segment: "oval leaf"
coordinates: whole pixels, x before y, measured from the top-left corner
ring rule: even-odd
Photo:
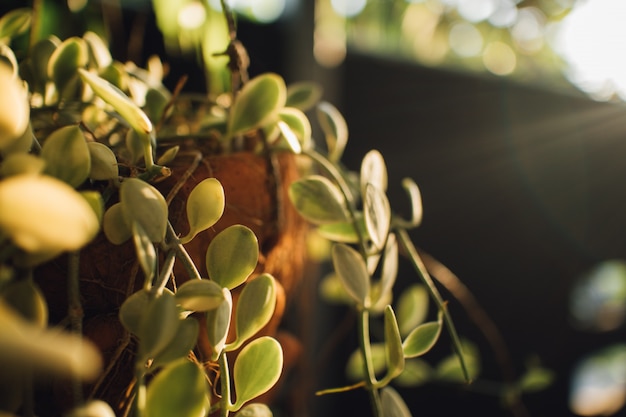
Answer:
[[[16,245],[28,252],[60,252],[80,249],[95,237],[99,229],[99,221],[92,208],[83,197],[67,184],[51,177],[30,175],[17,175],[0,181],[0,229],[3,235],[10,237]]]
[[[303,179],[293,182],[289,189],[289,196],[297,211],[307,220],[315,224],[323,224],[339,222],[345,222],[347,219],[345,203],[343,196],[337,186],[325,177],[314,175]]]
[[[316,83],[307,81],[303,81],[290,84],[287,88],[287,93],[286,106],[296,108],[302,111],[306,111],[310,109],[319,101],[322,96],[322,89],[320,85]]]
[[[141,318],[137,335],[140,341],[140,353],[139,357],[143,360],[154,357],[159,353],[164,350],[173,339],[177,332],[180,323],[179,314],[174,295],[170,291],[165,291],[159,296],[149,300],[145,311]]]
[[[246,405],[238,411],[235,415],[235,417],[272,417],[273,415],[272,411],[267,405],[260,403],[251,403]]]
[[[197,184],[193,189],[189,195],[186,206],[187,217],[190,226],[190,230],[186,237],[181,238],[181,243],[185,244],[192,240],[198,233],[207,229],[215,224],[221,217],[224,211],[225,203],[224,191],[220,182],[214,178],[208,178]]]
[[[223,298],[223,302],[216,308],[207,312],[206,315],[206,328],[209,342],[213,348],[210,360],[217,361],[225,346],[230,326],[233,305],[231,292],[226,288],[222,288]]]
[[[393,388],[389,387],[385,387],[381,392],[381,400],[383,412],[384,417],[412,417],[412,416],[408,407],[402,398]]]
[[[328,159],[332,162],[336,162],[340,160],[343,154],[348,138],[348,129],[346,121],[336,107],[327,102],[321,102],[317,107],[317,117],[320,125],[325,135],[328,151]]]
[[[76,188],[80,185],[88,178],[91,168],[91,162],[89,149],[82,131],[77,125],[63,127],[54,131],[45,141],[42,147],[41,156],[46,164],[44,172],[63,181]]]
[[[149,291],[141,290],[130,295],[123,303],[120,308],[118,315],[121,323],[127,330],[133,334],[138,335],[142,318],[144,313],[147,309],[149,301]]]
[[[78,88],[78,78],[77,71],[82,70],[88,64],[89,58],[89,53],[86,43],[82,38],[76,37],[71,37],[62,42],[55,50],[50,57],[48,63],[48,76],[54,83],[61,97],[67,98],[75,94]]]
[[[366,379],[365,366],[363,356],[360,350],[355,350],[350,356],[346,364],[346,373],[349,379],[356,381]],[[386,366],[386,352],[385,345],[381,343],[373,343],[371,346],[371,353],[373,369],[374,373],[377,375],[384,371]]]
[[[132,231],[124,216],[121,203],[116,203],[107,209],[103,217],[103,230],[106,237],[111,243],[119,245],[130,239],[132,235]]]
[[[370,279],[364,260],[358,252],[349,246],[342,244],[335,244],[332,249],[332,257],[334,268],[341,281],[347,293],[360,305],[365,307],[369,307]]]
[[[106,180],[118,178],[118,163],[114,152],[107,146],[101,143],[95,142],[88,142],[88,146],[91,162],[91,168],[89,174],[89,178],[96,180]]]
[[[185,358],[194,347],[196,345],[199,331],[199,326],[198,321],[194,318],[187,318],[180,321],[176,334],[166,348],[155,357],[151,366],[155,368],[158,367],[163,366],[178,359]]]
[[[440,321],[426,322],[422,324],[409,333],[403,344],[404,353],[405,357],[410,358],[421,356],[430,350],[436,342],[441,332],[442,324]]]
[[[84,69],[79,69],[79,73],[81,77],[92,89],[97,95],[114,108],[117,113],[136,131],[145,134],[152,132],[152,123],[145,113],[125,94],[111,83]]]
[[[281,346],[276,340],[268,336],[264,336],[254,340],[244,347],[240,353],[234,365],[234,380],[236,396],[236,401],[233,407],[234,411],[238,410],[247,402],[268,391],[278,380],[281,374],[283,365],[283,354]]]
[[[7,38],[12,38],[26,31],[30,27],[32,18],[32,9],[27,7],[28,8],[19,8],[8,12],[0,18],[0,39]]]
[[[40,158],[31,154],[19,152],[21,153],[12,153],[5,158],[0,166],[0,177],[6,177],[23,174],[39,174],[43,172],[46,163]]]
[[[183,309],[190,311],[208,311],[217,308],[224,300],[224,296],[221,287],[213,281],[207,280],[199,280],[195,279],[186,282],[178,288],[175,296],[177,301]]]
[[[186,359],[180,359],[164,368],[152,381],[147,389],[144,415],[152,417],[170,417],[174,416],[185,417],[204,417],[209,411],[209,394],[204,372],[197,364]]]
[[[393,379],[402,373],[405,363],[402,342],[395,315],[392,308],[388,304],[384,311],[384,324],[385,346],[385,355],[387,368],[387,372],[381,384],[383,386],[387,385]]]
[[[383,249],[390,229],[391,221],[391,211],[389,202],[384,192],[375,185],[368,183],[365,188],[365,192],[363,196],[364,200],[364,216],[366,228],[369,236],[375,248],[379,251]]]
[[[411,203],[412,213],[411,218],[408,224],[411,227],[416,227],[420,225],[422,221],[423,215],[423,210],[421,193],[416,183],[410,178],[405,178],[402,182],[402,186],[407,192],[409,196]]]
[[[387,191],[388,181],[387,169],[382,154],[376,150],[370,150],[364,157],[361,163],[360,174],[360,184],[362,193],[365,194],[365,190],[368,183],[372,184],[381,190],[383,193]]]
[[[397,277],[398,269],[398,248],[397,241],[394,234],[390,234],[387,240],[385,247],[378,294],[373,299],[374,309],[379,311],[385,306],[380,304],[392,299],[392,291]]]
[[[286,98],[286,87],[284,81],[279,75],[271,73],[267,73],[258,76],[246,83],[237,96],[232,106],[228,123],[228,129],[231,136],[239,134],[262,126],[277,115],[278,110],[284,106]]]
[[[236,338],[232,343],[226,346],[227,351],[235,350],[267,324],[273,315],[276,303],[276,283],[274,278],[268,274],[262,274],[246,284],[240,295],[235,312]]]
[[[284,122],[295,135],[301,148],[307,149],[311,147],[311,138],[312,130],[310,122],[306,115],[300,110],[291,107],[287,107],[280,110],[279,115],[280,121]]]
[[[429,299],[428,293],[425,286],[420,284],[416,284],[409,287],[402,292],[400,296],[396,307],[398,320],[400,331],[403,336],[407,335],[419,325],[423,323],[428,313]]]
[[[2,93],[0,96],[0,151],[8,148],[21,138],[24,133],[27,129],[29,124],[30,110],[27,93],[20,81],[14,76],[8,66],[0,64],[0,90]]]
[[[222,287],[232,289],[240,285],[247,279],[257,266],[259,254],[258,240],[253,231],[247,227],[242,225],[234,225],[225,229],[216,236],[211,242],[207,250],[206,257],[206,265],[209,277]]]
[[[137,178],[129,178],[122,183],[120,190],[120,199],[122,211],[127,224],[131,225],[135,222],[139,223],[143,228],[149,238],[153,242],[160,242],[164,239],[166,231],[168,218],[168,209],[167,204],[163,196],[156,188],[144,181]]]

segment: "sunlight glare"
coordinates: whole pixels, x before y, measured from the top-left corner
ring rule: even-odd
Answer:
[[[583,2],[577,6],[573,10],[562,22],[557,36],[555,40],[555,48],[568,62],[570,67],[566,74],[571,81],[594,98],[600,100],[609,100],[616,94],[623,100],[626,98],[626,27],[624,23],[626,16],[626,3],[622,0],[595,0]]]

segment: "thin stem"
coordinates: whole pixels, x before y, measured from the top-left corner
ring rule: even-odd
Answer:
[[[173,269],[176,258],[177,249],[171,248],[167,253],[164,263],[157,280],[151,289],[151,294],[154,296],[159,296],[163,291],[169,279]]]
[[[169,244],[174,246],[179,260],[181,261],[187,272],[192,279],[201,279],[201,276],[194,262],[191,258],[189,254],[184,247],[180,242],[172,225],[168,220],[168,224],[166,238]]]
[[[382,417],[382,404],[378,388],[376,387],[377,382],[374,370],[371,347],[369,327],[369,313],[366,309],[362,309],[358,321],[359,329],[358,329],[360,349],[364,358],[364,367],[366,378],[365,382],[367,389],[374,417]]]
[[[221,389],[220,410],[220,417],[228,417],[231,405],[230,380],[230,375],[228,361],[227,356],[225,351],[222,351],[218,358],[218,361],[220,369],[220,385]]]
[[[471,382],[463,354],[461,343],[447,308],[447,304],[442,298],[417,251],[410,238],[406,230],[398,228],[395,230],[398,237],[398,242],[407,254],[418,276],[426,285],[431,297],[435,302],[439,310],[443,312],[443,316],[444,322],[452,339],[454,348],[460,361],[462,370],[466,381]]]

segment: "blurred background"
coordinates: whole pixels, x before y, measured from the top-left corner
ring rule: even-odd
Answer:
[[[481,373],[475,384],[427,383],[415,388],[399,388],[415,416],[626,416],[626,163],[626,106],[626,3],[621,0],[233,0],[229,3],[238,12],[238,36],[249,51],[252,75],[267,71],[279,72],[290,82],[313,78],[324,86],[324,98],[336,105],[345,116],[351,133],[344,164],[355,171],[368,149],[380,149],[388,164],[392,207],[404,208],[406,198],[399,184],[403,177],[412,177],[420,186],[424,203],[424,222],[412,235],[419,248],[443,263],[468,287],[500,332],[502,345],[494,347],[454,295],[442,289],[461,335],[473,343],[480,353]],[[45,0],[46,18],[41,30],[63,38],[92,29],[108,37],[114,57],[143,65],[151,54],[159,54],[171,66],[167,81],[172,88],[183,74],[190,76],[186,89],[212,89],[203,69],[211,65],[200,45],[214,25],[210,23],[220,8],[219,1],[201,0]],[[354,335],[341,332],[341,323],[350,322],[346,308],[320,302],[309,309],[309,322],[320,328],[308,339],[311,393],[343,379],[345,358],[356,346]],[[317,398],[305,396],[291,407],[303,415],[367,415],[367,401],[362,391]],[[540,364],[554,376],[546,389],[523,394],[521,404],[507,401],[507,381]],[[434,363],[450,352],[446,338],[425,359]],[[2,0],[1,12],[26,4],[21,0]],[[402,267],[400,279],[414,280],[409,266]]]

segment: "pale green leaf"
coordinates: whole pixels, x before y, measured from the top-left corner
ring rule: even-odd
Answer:
[[[209,342],[213,348],[210,360],[217,361],[226,344],[226,340],[230,327],[233,303],[231,292],[226,288],[222,288],[223,300],[221,304],[216,308],[207,312],[206,315],[206,323],[207,337]]]
[[[372,296],[373,302],[373,308],[379,312],[385,306],[382,304],[392,299],[392,291],[397,277],[398,269],[398,246],[395,234],[389,234],[385,247],[383,261],[381,271],[381,276],[378,287],[378,291],[376,297]]]
[[[232,289],[242,284],[247,279],[257,266],[259,255],[259,248],[257,238],[252,230],[243,225],[232,225],[220,232],[210,243],[206,253],[206,266],[208,273],[210,279],[214,281],[222,287]]]
[[[320,102],[317,107],[317,117],[320,125],[325,135],[328,151],[328,159],[332,162],[338,162],[342,157],[348,138],[348,129],[346,121],[336,107],[327,102]]]
[[[0,39],[8,38],[12,38],[27,31],[30,27],[32,18],[32,9],[28,7],[11,10],[0,18]]]
[[[285,107],[279,111],[279,117],[280,121],[284,122],[295,135],[301,147],[307,149],[311,147],[311,138],[312,130],[310,122],[306,115],[302,111],[292,107]]]
[[[102,223],[104,212],[104,202],[101,194],[98,191],[86,190],[84,191],[80,191],[80,195],[85,199],[94,212],[100,224]]]
[[[235,414],[235,417],[272,417],[273,415],[272,411],[267,405],[260,403],[248,403]]]
[[[91,168],[91,162],[89,149],[82,130],[76,125],[71,125],[57,129],[48,136],[42,146],[41,155],[46,164],[44,172],[65,182],[74,187],[78,187],[88,178]]]
[[[76,37],[70,37],[61,43],[54,51],[50,57],[48,63],[48,76],[53,82],[62,98],[68,98],[77,92],[78,84],[78,71],[83,71],[89,60],[89,54],[86,42],[82,38]]]
[[[132,226],[132,234],[138,261],[141,268],[144,274],[145,279],[145,283],[151,283],[155,275],[157,266],[157,254],[154,245],[140,223],[136,221],[133,221]]]
[[[347,211],[343,196],[337,186],[325,177],[313,175],[299,180],[292,183],[289,189],[289,196],[297,211],[307,220],[315,224],[323,224],[339,222],[345,222],[347,219]]]
[[[5,158],[0,165],[0,177],[6,177],[23,174],[39,174],[43,172],[45,165],[45,160],[31,154],[19,152],[21,153],[12,153]]]
[[[421,356],[430,350],[436,342],[441,332],[442,326],[441,321],[434,321],[432,322],[423,323],[410,332],[404,341],[403,346],[405,357],[410,358]]]
[[[336,274],[332,273],[324,277],[319,284],[319,291],[320,295],[324,301],[332,303],[345,304],[353,305],[353,299],[346,291],[341,281]]]
[[[88,177],[94,180],[108,180],[117,178],[119,174],[117,159],[113,151],[107,146],[98,142],[88,142],[88,146],[91,162],[91,169]]]
[[[152,132],[152,124],[150,120],[144,112],[126,95],[116,87],[107,81],[88,71],[83,69],[79,69],[79,73],[81,77],[92,89],[97,95],[114,108],[117,113],[136,131],[141,134],[146,134]]]
[[[158,158],[157,163],[159,165],[160,165],[164,166],[169,164],[174,160],[178,153],[181,147],[177,145],[172,147],[168,149]]]
[[[170,291],[163,291],[160,296],[154,298],[150,298],[147,304],[145,312],[141,316],[137,335],[140,341],[140,352],[139,357],[143,360],[154,357],[166,348],[173,339],[177,332],[180,322],[178,309],[176,303],[175,297]]]
[[[143,290],[139,290],[126,298],[122,304],[119,311],[118,316],[125,329],[135,335],[139,335],[141,320],[148,307],[149,299],[149,291]]]
[[[415,387],[420,386],[430,381],[434,372],[431,366],[428,362],[418,358],[405,359],[405,366],[403,371],[399,376],[394,379],[394,385],[405,387]]]
[[[186,205],[187,216],[190,227],[189,233],[184,237],[180,239],[183,244],[187,243],[193,239],[196,235],[214,225],[220,218],[224,212],[225,202],[224,191],[220,182],[215,178],[206,178],[195,186],[189,195]]]
[[[67,184],[49,176],[17,175],[0,181],[0,230],[2,234],[11,238],[16,245],[28,252],[60,252],[80,249],[95,237],[99,229],[99,221],[93,210],[84,198]]]
[[[353,299],[357,304],[368,308],[370,303],[369,292],[370,294],[370,279],[365,262],[360,254],[352,248],[344,244],[335,244],[332,249],[332,257],[334,268],[346,291]]]
[[[403,349],[402,342],[395,315],[391,306],[387,305],[384,311],[385,356],[387,371],[383,380],[381,380],[381,385],[384,386],[390,382],[402,372],[404,368],[405,360]]]
[[[274,278],[268,274],[262,274],[246,283],[240,295],[235,312],[236,339],[230,344],[226,346],[227,351],[231,351],[239,348],[242,344],[253,336],[267,324],[273,315],[276,304],[276,283]]]
[[[232,407],[233,411],[240,409],[245,403],[268,391],[278,380],[281,374],[283,365],[283,354],[281,345],[274,339],[268,336],[264,336],[254,340],[244,347],[235,361],[233,374],[235,387],[236,400]]]
[[[135,221],[141,225],[151,241],[156,243],[160,242],[164,239],[167,226],[168,216],[168,208],[164,197],[156,188],[144,181],[137,178],[128,178],[122,184],[120,188],[120,201],[122,204],[122,211],[127,224],[131,225]]]
[[[308,81],[302,81],[300,82],[292,83],[287,88],[287,93],[286,106],[296,108],[302,111],[306,111],[312,108],[319,101],[322,96],[322,89],[320,85],[316,83]]]
[[[364,216],[366,228],[369,236],[375,248],[379,251],[383,249],[391,226],[391,210],[389,202],[384,192],[379,187],[367,182],[365,188],[363,197],[364,201]]]
[[[436,378],[446,381],[462,383],[468,383],[458,355],[456,353],[448,356],[441,360],[437,365],[435,371]],[[479,352],[475,345],[467,341],[463,341],[462,344],[463,358],[468,375],[469,380],[474,380],[478,375],[480,371],[480,357]]]
[[[399,219],[395,219],[395,222],[403,228],[412,228],[417,227],[421,224],[423,216],[423,211],[421,194],[418,185],[410,178],[403,178],[402,185],[409,197],[411,205],[411,216],[409,220]]]
[[[338,243],[353,243],[355,244],[359,242],[359,235],[351,222],[337,222],[335,223],[322,224],[317,229],[318,233],[325,238]],[[363,236],[367,233],[363,216],[359,216],[357,219],[357,224]]]
[[[0,151],[9,147],[22,136],[27,129],[29,124],[30,110],[27,93],[23,86],[18,79],[14,77],[12,72],[7,65],[0,63],[0,90],[2,93],[0,96]]]
[[[402,398],[393,388],[389,387],[385,387],[381,392],[381,400],[383,413],[383,417],[412,417],[411,413],[408,407]]]
[[[212,281],[204,279],[203,280],[193,279],[182,284],[176,291],[176,299],[183,309],[196,312],[212,310],[216,308],[224,301],[224,297],[221,286]]]
[[[428,313],[429,299],[428,293],[426,287],[420,284],[414,284],[403,291],[399,297],[396,308],[398,321],[401,334],[404,336],[408,335],[413,329],[424,322]]]
[[[383,193],[387,191],[388,181],[388,177],[386,165],[382,154],[376,150],[370,150],[364,157],[361,163],[360,174],[360,185],[362,194],[365,194],[367,184],[372,184],[382,191]]]
[[[534,392],[543,390],[549,387],[554,382],[555,376],[554,371],[544,368],[536,366],[530,368],[522,375],[517,384],[520,390],[524,392]]]
[[[262,126],[277,116],[279,110],[284,106],[286,98],[286,87],[284,81],[279,75],[271,73],[267,73],[258,76],[247,82],[237,96],[232,106],[228,123],[228,129],[230,136],[237,135]]]
[[[179,359],[165,367],[150,383],[147,390],[145,409],[143,415],[151,417],[203,417],[208,414],[209,406],[209,390],[204,372],[199,365],[186,359]]]
[[[88,31],[83,34],[83,38],[87,44],[90,61],[93,67],[100,69],[107,67],[113,62],[110,50],[108,46],[102,38],[94,32]]]
[[[123,212],[121,203],[116,203],[105,211],[102,222],[103,224],[103,230],[105,235],[110,242],[114,244],[119,245],[125,242],[132,237],[132,230],[125,217]]]
[[[153,360],[152,367],[157,367],[162,366],[179,359],[185,358],[197,343],[199,331],[199,326],[198,321],[194,318],[190,317],[180,321],[176,334],[170,342]]]
[[[364,358],[360,349],[354,351],[349,357],[346,363],[346,373],[348,378],[354,381],[362,380],[366,378]],[[373,343],[371,346],[371,354],[373,369],[376,376],[380,374],[386,369],[386,351],[385,344],[381,343]]]

